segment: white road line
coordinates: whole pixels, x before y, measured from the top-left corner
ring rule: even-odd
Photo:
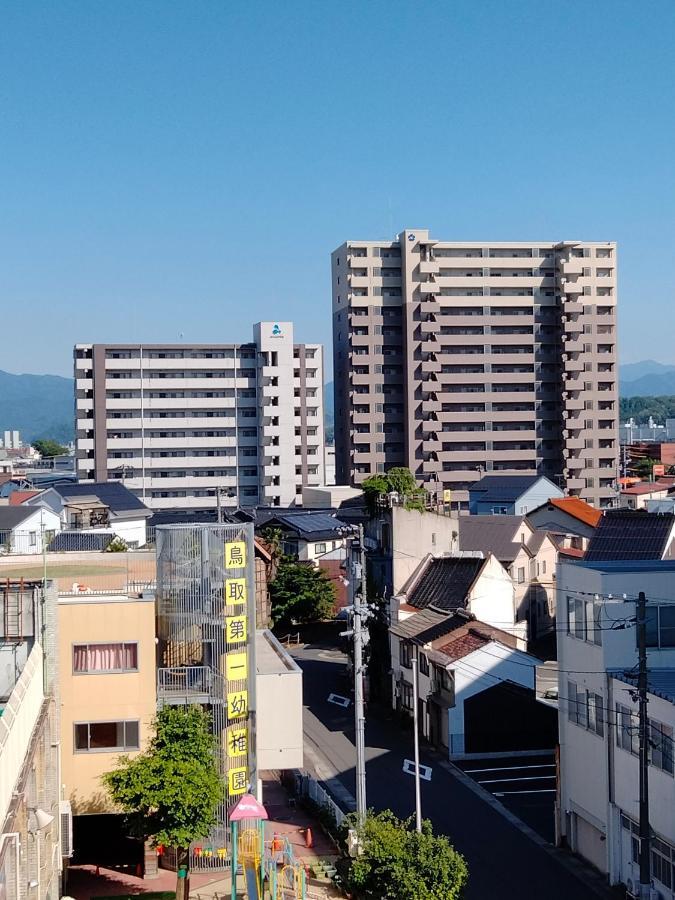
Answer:
[[[477,783],[482,785],[487,784],[513,782],[523,782],[537,780],[535,781],[555,779],[556,775],[541,775],[539,776],[522,777],[512,778],[504,778],[485,780],[477,780]]]
[[[529,790],[517,791],[509,791],[495,792],[494,795],[495,797],[499,797],[507,795],[520,794],[527,794],[550,793],[556,793],[556,788],[552,789]]]
[[[474,769],[463,769],[463,771],[468,774],[473,774],[486,772],[503,771],[510,771],[545,768],[555,768],[555,763],[550,764],[541,764],[526,766],[511,766],[513,767],[506,766],[490,768]]]

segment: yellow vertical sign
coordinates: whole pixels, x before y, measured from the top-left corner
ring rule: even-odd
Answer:
[[[231,605],[245,604],[247,599],[247,587],[245,578],[234,578],[225,580],[225,604]]]
[[[227,570],[244,568],[246,565],[246,545],[244,541],[225,542],[225,567]]]
[[[227,717],[231,720],[240,718],[244,718],[248,716],[248,691],[240,691],[228,692],[226,701],[227,705]]]
[[[247,657],[247,652],[231,652],[226,655],[225,661],[226,669],[226,677],[228,681],[236,681],[246,679],[248,674]]]
[[[225,616],[226,634],[226,642],[231,644],[234,643],[242,643],[246,641],[247,637],[247,624],[245,615],[240,615],[236,616]]]
[[[241,794],[245,793],[248,786],[248,776],[246,767],[232,768],[228,772],[228,792],[230,796]]]
[[[227,735],[227,756],[233,758],[246,755],[248,751],[248,732],[246,727],[241,727],[230,730]]]

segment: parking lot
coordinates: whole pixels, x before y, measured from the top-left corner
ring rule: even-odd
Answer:
[[[514,756],[455,761],[455,765],[484,789],[488,791],[515,815],[552,844],[555,838],[554,821],[554,805],[556,794],[556,772],[554,752],[529,756]]]

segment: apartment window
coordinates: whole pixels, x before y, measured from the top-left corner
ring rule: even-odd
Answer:
[[[413,703],[412,686],[406,682],[401,682],[401,701],[402,707],[409,710],[413,710]]]
[[[568,720],[574,724],[593,732],[603,738],[604,732],[603,699],[601,695],[585,689],[579,689],[574,681],[567,681]]]
[[[525,581],[525,568],[523,567],[518,567],[517,572],[517,582],[522,585]]]
[[[600,600],[590,599],[581,599],[567,595],[567,606],[568,618],[567,633],[575,638],[598,645],[602,644],[600,623],[601,605]]]
[[[672,775],[674,774],[673,744],[673,728],[653,720],[649,720],[649,745],[650,763],[654,766]]]
[[[399,645],[399,657],[400,665],[406,668],[412,668],[412,657],[411,644],[401,641]]]
[[[319,542],[315,544],[315,554],[322,554],[327,552],[327,546],[325,542]]]
[[[428,660],[425,654],[419,654],[419,669],[420,673],[429,676],[429,665]]]
[[[675,647],[675,607],[660,606],[648,607],[646,613],[647,647],[660,649]]]
[[[73,645],[73,670],[74,674],[113,673],[138,672],[138,642],[119,642],[117,643],[105,643],[77,644]]]
[[[124,721],[114,721],[75,723],[74,728],[74,744],[76,752],[103,752],[136,750],[140,749],[139,734],[139,720],[126,720]]]

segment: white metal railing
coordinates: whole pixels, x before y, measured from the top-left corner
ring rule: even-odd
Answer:
[[[326,790],[312,776],[305,772],[296,772],[296,791],[300,796],[307,797],[321,808],[329,812],[334,818],[338,829],[342,826],[346,817],[346,813],[341,809]]]
[[[20,676],[0,716],[0,771],[3,775],[0,779],[0,822],[4,820],[8,811],[12,795],[25,760],[32,734],[39,717],[44,697],[43,690],[43,658],[42,647],[36,643],[31,652]]]

